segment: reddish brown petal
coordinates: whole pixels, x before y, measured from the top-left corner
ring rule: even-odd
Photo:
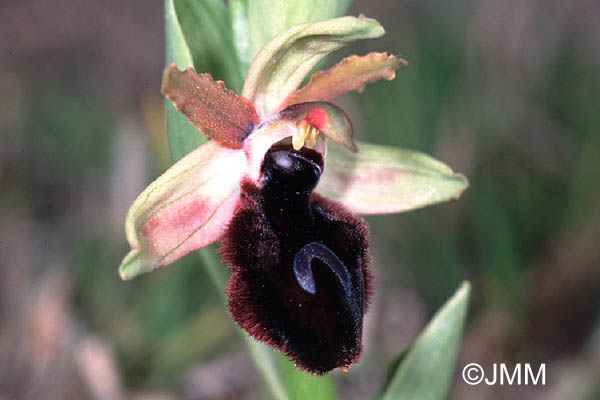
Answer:
[[[173,102],[178,111],[185,115],[203,134],[215,140],[224,147],[235,149],[241,149],[244,140],[258,121],[256,112],[252,104],[246,99],[225,88],[223,81],[214,81],[210,74],[196,74],[193,69],[189,68],[182,72],[173,63],[164,70],[161,92]]]
[[[371,53],[365,56],[351,56],[344,59],[334,66],[326,71],[319,72],[314,74],[308,84],[301,89],[294,92],[284,101],[281,108],[298,103],[318,101],[332,101],[344,93],[355,90],[361,92],[366,84],[382,78],[392,80],[395,76],[395,69],[408,63],[404,60],[394,56],[389,56],[385,53]]]

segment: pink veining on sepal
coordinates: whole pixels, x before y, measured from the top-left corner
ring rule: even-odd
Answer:
[[[328,164],[315,191],[327,197],[334,198],[354,213],[365,215],[404,212],[459,197],[468,186],[467,179],[461,174],[455,172],[443,163],[419,152],[364,143],[358,143],[358,153],[349,153],[340,147],[335,145],[329,147]]]
[[[235,190],[219,202],[209,196],[200,196],[192,202],[170,212],[155,217],[149,220],[141,232],[146,242],[152,246],[152,250],[160,256],[159,261],[160,266],[169,264],[189,253],[202,248],[214,242],[221,237],[234,211],[239,195],[239,191]]]
[[[129,279],[134,276],[161,268],[189,253],[212,243],[221,237],[228,222],[232,216],[240,193],[239,183],[246,171],[246,161],[243,152],[220,147],[215,141],[210,141],[196,149],[176,163],[142,192],[131,207],[126,220],[126,235],[132,249],[121,265],[120,272],[123,279]]]

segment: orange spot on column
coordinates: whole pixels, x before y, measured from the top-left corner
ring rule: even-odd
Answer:
[[[315,107],[310,110],[306,115],[305,120],[308,124],[313,126],[317,128],[320,132],[327,124],[329,119],[327,112],[323,108]]]

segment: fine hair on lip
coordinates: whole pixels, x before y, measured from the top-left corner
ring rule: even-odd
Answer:
[[[368,233],[363,220],[353,215],[341,205],[312,193],[322,173],[323,158],[319,152],[305,147],[295,151],[289,143],[272,147],[265,156],[262,168],[263,181],[259,184],[247,179],[242,185],[241,200],[223,238],[221,250],[225,263],[231,267],[231,275],[227,286],[228,306],[234,320],[253,337],[283,351],[301,368],[312,373],[323,374],[335,368],[348,366],[357,361],[362,351],[362,331],[363,317],[371,294],[372,280],[369,270]]]

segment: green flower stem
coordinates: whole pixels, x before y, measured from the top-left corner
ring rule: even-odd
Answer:
[[[222,265],[218,259],[214,249],[210,247],[197,251],[203,265],[211,279],[222,301],[225,303],[227,299],[225,292],[225,287],[228,279],[226,267]]]
[[[274,398],[286,400],[290,398],[277,367],[275,358],[273,356],[273,351],[261,343],[257,342],[236,326],[236,329],[243,338],[251,354],[256,366],[262,374]],[[227,298],[225,294],[225,287],[228,279],[227,274],[227,268],[219,261],[216,253],[213,248],[206,248],[197,252],[202,262],[223,303],[226,304]]]

